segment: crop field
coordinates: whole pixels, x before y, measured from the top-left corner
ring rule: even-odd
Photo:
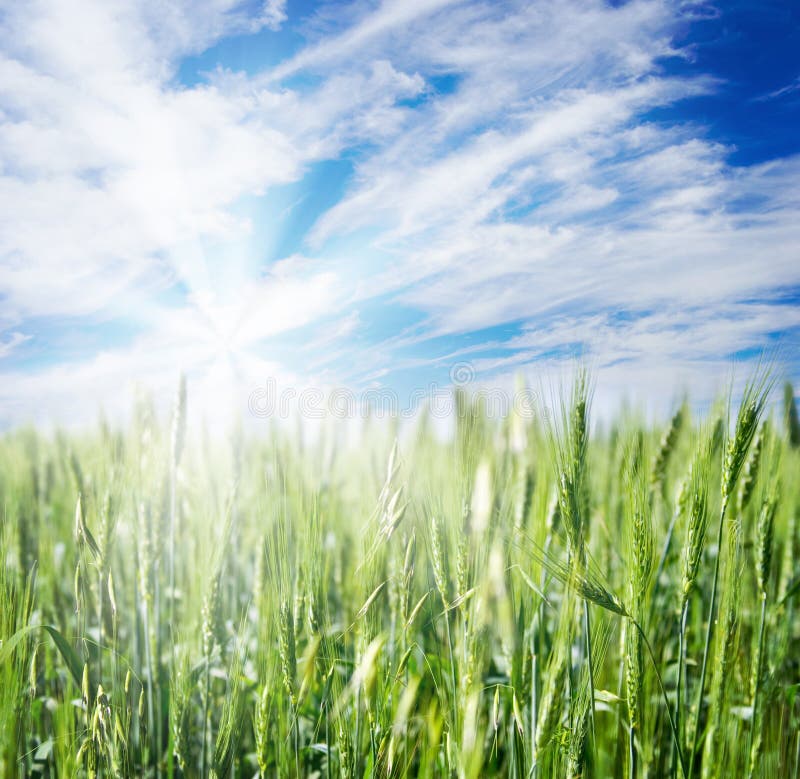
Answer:
[[[548,416],[492,420],[475,397],[459,391],[453,434],[445,439],[424,419],[401,433],[386,420],[367,420],[355,442],[332,422],[311,442],[288,426],[268,426],[216,440],[186,426],[187,392],[180,391],[169,419],[142,400],[124,431],[99,424],[95,432],[46,435],[26,428],[0,438],[0,777],[16,777],[564,777],[800,777],[800,431],[791,386],[783,394],[767,374],[756,374],[743,393],[700,414],[684,403],[666,424],[654,426],[632,411],[595,425],[591,419],[592,381],[579,371],[572,387],[555,396]]]

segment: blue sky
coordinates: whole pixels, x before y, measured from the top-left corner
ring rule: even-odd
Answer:
[[[248,396],[271,376],[284,387],[392,388],[403,396],[434,381],[446,387],[453,365],[468,362],[479,384],[508,384],[515,374],[559,374],[580,354],[593,366],[601,405],[643,397],[665,411],[685,389],[707,400],[735,374],[744,377],[760,349],[780,344],[785,374],[800,379],[800,6],[789,0],[705,3],[682,0],[476,2],[472,0],[382,0],[320,3],[267,0],[38,0],[26,4],[0,0],[0,427],[32,420],[71,423],[94,418],[98,408],[124,415],[139,387],[168,398],[184,370],[196,408],[208,418],[224,408],[246,415]]]

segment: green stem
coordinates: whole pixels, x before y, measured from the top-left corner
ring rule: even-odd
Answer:
[[[361,720],[361,686],[360,684],[356,692],[356,718],[355,731],[353,765],[357,774],[360,772],[360,750],[361,730],[360,726]]]
[[[98,589],[97,608],[98,630],[98,637],[99,645],[101,648],[104,644],[103,603],[104,593],[104,579],[102,566],[98,563]],[[103,652],[99,651],[97,655],[98,671],[98,680],[102,683],[103,677]]]
[[[720,513],[717,540],[717,554],[715,562],[713,584],[706,633],[700,678],[697,694],[691,752],[689,756],[689,770],[688,779],[692,777],[695,756],[697,752],[700,727],[700,719],[709,654],[715,621],[714,617],[718,586],[720,564],[722,553],[722,541],[727,502],[727,498],[723,497]]]
[[[681,748],[674,719],[666,691],[664,687],[662,678],[657,666],[655,656],[650,643],[640,625],[633,617],[629,617],[630,621],[637,629],[648,651],[665,704],[669,721],[682,770],[684,777],[687,777],[687,768],[683,752]]]
[[[203,712],[202,750],[201,751],[201,769],[200,773],[201,779],[205,779],[206,773],[208,734],[209,703],[210,695],[210,655],[206,655],[206,659]]]
[[[299,724],[298,720],[299,716],[296,708],[294,704],[292,704],[293,738],[295,765],[295,776],[300,777],[299,734]]]
[[[592,653],[592,646],[589,607],[588,602],[584,599],[584,627],[589,677],[590,693],[590,725],[592,750],[594,750],[596,742],[595,719],[595,695],[594,672]]]
[[[797,779],[800,775],[800,733],[799,731],[796,737],[795,758],[795,779]]]
[[[171,674],[175,669],[175,662],[176,658],[175,649],[175,548],[176,506],[176,469],[174,461],[170,469],[170,497],[169,542],[169,621],[171,652]],[[173,779],[174,773],[173,736],[171,727],[168,734],[167,769],[168,779]],[[173,703],[170,697],[169,706]]]
[[[539,692],[536,644],[535,633],[532,633],[530,641],[531,659],[531,716],[530,741],[531,745],[535,745],[536,741],[536,730],[538,715],[538,706]],[[533,777],[535,769],[535,760],[531,760],[528,777]],[[538,629],[538,625],[535,621],[535,628]]]
[[[175,618],[175,588],[176,584],[175,573],[176,521],[176,469],[174,463],[170,470],[170,509],[169,532],[169,580],[170,628],[174,632]],[[173,660],[174,658],[174,639],[173,641]]]
[[[679,631],[678,671],[677,676],[675,713],[676,725],[679,735],[682,741],[684,733],[682,729],[683,725],[681,718],[681,712],[683,677],[685,659],[685,634],[688,611],[688,597],[684,602],[681,611]]]
[[[748,776],[752,779],[754,767],[755,767],[752,753],[756,728],[759,727],[758,716],[758,710],[760,693],[763,662],[763,655],[766,615],[766,592],[761,592],[761,609],[756,666],[756,677],[752,707],[752,726],[750,731],[748,751],[748,758],[750,762]]]
[[[676,510],[673,513],[664,543],[654,578],[653,593],[652,598],[654,611],[656,600],[655,595],[658,588],[661,576],[665,567],[675,528],[680,511]],[[653,616],[653,611],[651,611],[651,623]]]
[[[449,611],[447,605],[443,600],[445,611],[446,632],[448,644],[451,677],[452,693],[451,710],[452,708],[452,736],[456,735],[458,727],[457,687],[453,645],[451,633]]]
[[[327,779],[332,779],[331,752],[329,717],[329,705],[327,699],[323,704],[325,715],[325,732],[326,754],[326,775]]]
[[[153,681],[154,671],[150,638],[150,632],[149,607],[146,600],[143,605],[144,617],[145,641],[146,664],[148,669],[147,688],[147,703],[148,723],[147,727],[148,745],[148,750],[153,747],[152,740],[155,733],[154,722],[154,704],[153,697],[154,685]]]
[[[156,754],[155,771],[155,779],[161,779],[161,758],[163,750],[162,698],[161,677],[161,642],[160,638],[161,620],[161,593],[159,572],[156,568],[154,595],[154,642],[155,652],[151,654],[155,676],[154,692],[156,699],[155,704],[156,708],[155,733]]]

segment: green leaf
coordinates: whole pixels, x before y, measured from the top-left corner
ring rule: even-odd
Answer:
[[[63,635],[55,627],[48,625],[30,625],[22,628],[15,633],[5,642],[0,650],[0,667],[9,661],[16,646],[34,631],[40,629],[45,630],[52,638],[77,686],[81,687],[83,668],[83,663]]]
[[[45,761],[49,758],[53,750],[54,743],[51,737],[38,746],[33,759],[38,762]]]
[[[77,686],[80,687],[82,682],[83,666],[83,662],[63,635],[53,627],[49,625],[43,625],[42,628],[50,635],[63,658]]]
[[[601,689],[596,689],[594,693],[595,700],[607,703],[608,704],[617,704],[625,701],[625,699],[621,698],[612,692]]]
[[[791,580],[788,585],[785,594],[780,602],[781,606],[800,590],[800,573]]]

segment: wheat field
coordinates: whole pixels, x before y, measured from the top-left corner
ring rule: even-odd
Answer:
[[[722,401],[701,415],[683,403],[666,425],[654,426],[630,411],[605,424],[592,424],[590,379],[579,371],[573,386],[555,397],[550,418],[492,420],[475,397],[459,392],[454,434],[443,439],[424,418],[400,436],[392,424],[368,421],[355,444],[333,423],[312,443],[278,424],[245,434],[239,427],[221,442],[186,429],[186,392],[182,387],[170,419],[159,418],[149,403],[140,402],[124,430],[100,424],[94,432],[47,435],[23,428],[0,438],[0,777],[579,777],[800,777],[800,578],[800,430],[791,387],[782,396],[767,373],[756,374],[736,403]]]

